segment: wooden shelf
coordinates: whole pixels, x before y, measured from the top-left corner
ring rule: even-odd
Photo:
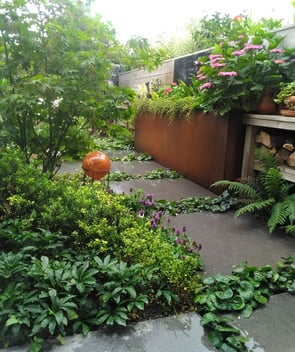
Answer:
[[[280,115],[271,115],[249,114],[245,114],[243,119],[243,123],[247,125],[255,126],[272,128],[290,130],[294,130],[295,132],[295,117],[288,117]]]
[[[241,176],[243,180],[249,176],[253,176],[254,169],[256,169],[254,163],[255,139],[258,131],[260,127],[272,128],[286,130],[295,132],[295,117],[289,117],[278,115],[271,115],[249,114],[245,114],[243,118],[243,122],[246,126],[246,130],[244,148],[242,171]],[[289,167],[284,165],[279,167],[282,173],[283,178],[291,182],[295,182],[295,170]]]

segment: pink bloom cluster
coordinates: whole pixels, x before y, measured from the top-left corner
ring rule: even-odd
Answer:
[[[200,90],[212,88],[214,86],[209,82],[202,84],[199,88]]]
[[[202,73],[198,73],[197,76],[198,80],[203,80],[207,79],[207,76],[203,75]]]
[[[264,48],[263,45],[254,45],[250,43],[245,43],[245,45],[244,46],[246,50],[262,50]]]
[[[218,54],[214,55],[209,55],[210,62],[210,66],[213,68],[223,67],[226,66],[226,63],[221,62],[225,60],[225,59],[222,55]]]
[[[280,48],[275,48],[268,51],[271,53],[283,53],[286,51],[284,49]]]
[[[172,90],[172,88],[170,87],[166,87],[164,91],[164,95],[165,93],[166,95],[170,93]]]
[[[224,71],[220,71],[218,74],[218,76],[224,76],[228,77],[233,76],[238,76],[238,73],[235,71],[227,71],[229,72]]]

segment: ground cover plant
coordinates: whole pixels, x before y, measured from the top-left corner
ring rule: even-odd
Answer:
[[[16,147],[1,150],[0,164],[2,182],[0,192],[1,201],[0,214],[1,218],[0,229],[1,245],[0,268],[0,323],[1,327],[0,342],[4,346],[31,341],[32,349],[38,350],[41,346],[42,340],[57,336],[62,343],[64,335],[75,333],[85,333],[100,326],[123,325],[151,315],[164,315],[176,310],[192,309],[193,296],[200,287],[200,275],[202,264],[199,252],[201,248],[200,244],[192,243],[184,230],[179,231],[163,226],[163,212],[153,208],[154,203],[149,195],[131,194],[127,196],[105,191],[98,182],[82,184],[81,180],[58,177],[50,179],[38,169],[25,163],[25,157]]]

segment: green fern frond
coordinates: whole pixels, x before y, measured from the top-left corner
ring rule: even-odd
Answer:
[[[259,211],[268,207],[274,204],[275,202],[276,201],[272,198],[264,200],[263,200],[251,203],[239,209],[235,212],[235,217],[238,217],[246,213],[253,213],[257,211]]]
[[[225,187],[231,192],[239,193],[239,198],[243,197],[252,199],[259,199],[259,194],[251,185],[239,182],[226,180],[219,180],[212,184],[211,187]]]
[[[284,227],[284,229],[286,233],[291,235],[295,235],[295,225],[288,225]]]
[[[280,225],[284,225],[286,223],[288,216],[288,212],[283,202],[279,203],[278,203],[272,208],[272,212],[270,218],[269,218],[267,223],[268,229],[270,234],[274,231],[276,227]]]
[[[278,162],[274,155],[270,154],[266,149],[262,148],[256,148],[254,154],[255,152],[255,160],[257,160],[262,168],[263,170],[267,170],[270,168],[278,168]]]
[[[261,172],[259,176],[259,182],[262,186],[263,190],[266,194],[268,198],[274,198],[278,201],[282,200],[283,199],[288,195],[288,189],[286,181],[282,179],[282,175],[279,169],[274,168],[270,168],[265,172]]]
[[[295,221],[295,194],[292,194],[286,198],[284,202],[286,206],[286,209],[288,213],[288,219],[291,225],[293,225]]]
[[[282,202],[278,203],[272,208],[272,212],[270,217],[268,221],[268,225],[269,233],[272,233],[277,226],[280,225],[293,225],[295,221],[295,194],[294,194],[287,196]]]

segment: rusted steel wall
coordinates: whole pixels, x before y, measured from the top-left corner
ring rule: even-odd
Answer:
[[[193,112],[190,120],[181,119],[171,122],[167,119],[153,116],[150,114],[142,114],[136,118],[135,125],[135,149],[140,152],[147,152],[158,162],[162,165],[176,171],[191,180],[208,189],[213,182],[222,179],[235,179],[240,178],[243,148],[243,127],[239,118],[234,119],[217,116],[213,114],[205,114],[199,111]]]

